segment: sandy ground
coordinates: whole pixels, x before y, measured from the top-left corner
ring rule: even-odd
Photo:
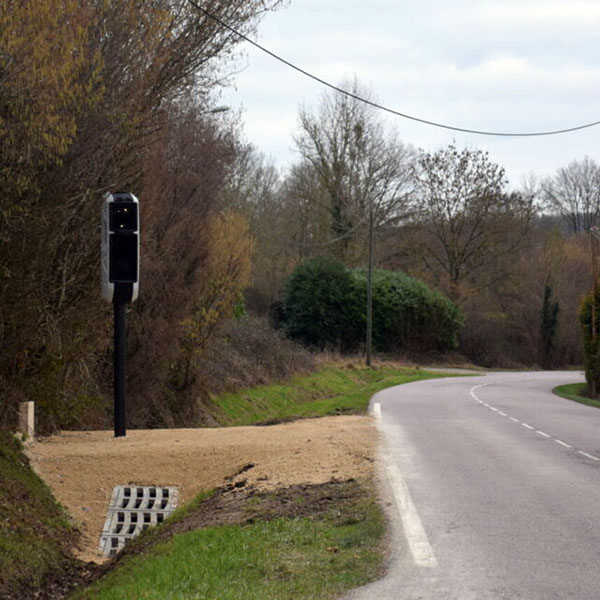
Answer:
[[[221,486],[247,464],[254,463],[255,467],[242,474],[248,483],[263,489],[268,489],[302,483],[323,483],[333,479],[347,479],[373,475],[377,433],[370,417],[356,416],[340,416],[304,420],[267,427],[245,427],[210,429],[130,430],[125,438],[113,438],[113,431],[91,432],[66,432],[32,444],[27,452],[35,469],[51,488],[58,499],[69,511],[83,533],[78,555],[83,560],[102,562],[98,546],[113,487],[127,484],[173,486],[179,487],[179,507],[200,492]]]

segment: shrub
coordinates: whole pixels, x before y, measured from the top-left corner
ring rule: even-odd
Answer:
[[[332,348],[348,351],[354,348],[359,333],[364,326],[364,315],[359,306],[360,299],[356,295],[354,279],[351,272],[340,262],[330,257],[316,257],[300,264],[291,275],[286,283],[284,295],[283,329],[288,336],[299,341],[306,346],[319,349]]]
[[[442,294],[431,289],[421,281],[400,272],[378,269],[373,272],[373,344],[376,349],[386,352],[406,351],[421,352],[454,350],[458,345],[458,334],[462,325],[462,318],[455,304]],[[366,271],[362,269],[354,271],[355,284],[366,294]]]
[[[285,331],[291,337],[310,347],[322,349],[327,347],[348,351],[356,350],[364,343],[366,331],[366,272],[361,269],[351,271],[331,258],[319,257],[300,264],[289,278],[284,294],[282,315]],[[385,352],[411,351],[417,352],[454,350],[458,344],[458,334],[462,324],[462,318],[456,306],[445,296],[428,288],[424,283],[403,273],[378,269],[373,272],[373,344],[377,350]]]

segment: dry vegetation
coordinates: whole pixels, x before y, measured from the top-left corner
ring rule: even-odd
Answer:
[[[243,218],[228,210],[225,191],[240,145],[235,120],[211,114],[217,90],[226,78],[226,62],[239,41],[184,2],[33,0],[27,3],[3,2],[0,6],[0,146],[3,159],[0,171],[0,345],[3,358],[0,368],[0,426],[14,428],[18,401],[36,400],[40,432],[61,428],[97,427],[105,423],[111,360],[111,310],[98,299],[98,220],[103,191],[129,189],[142,199],[142,298],[130,310],[129,359],[133,422],[138,425],[172,425],[194,389],[201,395],[198,364],[215,338],[221,325],[234,314],[248,280],[253,242]],[[222,15],[232,25],[249,33],[262,13],[278,6],[279,0],[248,2],[233,0],[223,3],[209,2],[204,6]]]

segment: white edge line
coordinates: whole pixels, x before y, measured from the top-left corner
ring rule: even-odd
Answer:
[[[416,565],[420,567],[435,568],[438,564],[424,529],[420,518],[412,500],[408,487],[396,463],[389,452],[385,447],[383,458],[385,469],[400,516],[408,545]],[[372,411],[378,427],[382,428],[381,409],[380,403],[374,403]]]
[[[550,435],[540,430],[536,430],[536,433],[542,436],[543,437],[548,438],[552,437]]]
[[[535,429],[530,425],[526,423],[522,422],[521,425],[526,428],[530,430],[531,430]]]
[[[396,464],[390,454],[386,452],[384,459],[387,473],[398,508],[402,522],[406,538],[416,566],[432,568],[438,564],[423,527],[421,520],[415,507],[406,484]]]

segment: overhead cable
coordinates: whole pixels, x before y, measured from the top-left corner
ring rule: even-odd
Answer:
[[[600,124],[600,120],[575,126],[553,130],[532,132],[503,132],[480,130],[455,126],[429,120],[411,115],[398,111],[357,95],[333,84],[317,76],[294,64],[251,39],[199,5],[193,0],[187,0],[191,5],[206,16],[247,42],[276,60],[325,86],[348,97],[393,115],[427,125],[448,130],[479,135],[507,137],[535,137],[555,135],[573,132],[593,127]]]

